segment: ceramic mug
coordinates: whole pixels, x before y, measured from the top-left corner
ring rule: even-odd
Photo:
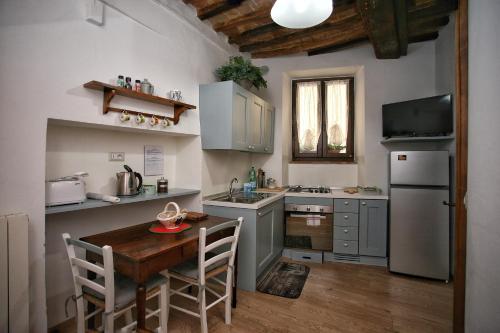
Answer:
[[[157,117],[153,115],[150,120],[149,123],[152,126],[156,126],[160,121]]]
[[[123,122],[129,121],[130,120],[130,116],[127,111],[123,111],[121,115],[120,116],[120,120]]]
[[[144,115],[140,114],[138,114],[135,119],[137,124],[141,124],[145,122],[145,118]]]
[[[160,121],[162,122],[160,122],[162,127],[166,127],[170,126],[170,121],[166,118],[165,118]]]

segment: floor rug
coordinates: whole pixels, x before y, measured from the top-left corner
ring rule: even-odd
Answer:
[[[300,296],[310,270],[310,268],[304,265],[294,263],[282,262],[278,262],[267,274],[260,282],[257,288],[258,291],[269,294],[289,298],[297,298]]]

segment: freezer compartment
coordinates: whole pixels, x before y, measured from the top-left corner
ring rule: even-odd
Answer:
[[[449,207],[442,204],[449,199],[449,189],[397,188],[391,187],[390,230],[390,271],[444,280],[449,280],[450,258]]]
[[[442,186],[449,186],[449,153],[446,151],[396,151],[391,153],[390,158],[390,183],[393,185]]]

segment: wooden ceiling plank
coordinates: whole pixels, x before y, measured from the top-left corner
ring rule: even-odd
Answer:
[[[374,48],[375,54],[378,59],[394,59],[399,58],[401,54],[396,16],[396,8],[393,1],[401,1],[399,0],[373,1],[370,0],[357,0],[357,6],[372,44]]]
[[[261,50],[275,46],[279,46],[280,44],[304,38],[309,38],[315,35],[327,32],[331,32],[342,33],[349,31],[353,24],[360,21],[358,17],[351,17],[350,19],[342,21],[332,24],[324,24],[311,28],[300,30],[295,30],[295,32],[265,41],[247,45],[242,46],[239,48],[240,52],[253,52]]]
[[[240,26],[253,23],[259,26],[263,24],[268,24],[273,22],[270,15],[270,11],[272,7],[272,5],[266,3],[263,6],[256,10],[240,16],[233,19],[224,21],[213,25],[212,27],[215,31],[220,32],[226,33],[232,30],[236,29]]]
[[[331,53],[346,49],[355,46],[369,42],[369,38],[365,36],[366,37],[361,37],[342,43],[334,43],[331,45],[324,47],[312,49],[308,51],[308,56],[321,55],[319,54]]]
[[[408,16],[409,21],[428,18],[434,17],[438,17],[448,15],[454,11],[458,8],[458,4],[457,0],[435,0],[434,6],[427,6],[420,8],[419,6],[409,9]]]
[[[305,29],[291,29],[280,26],[276,24],[268,25],[247,31],[229,39],[230,42],[237,44],[241,47],[248,46],[261,42],[265,42],[286,36],[290,36],[300,34],[315,33],[316,29],[322,29],[322,27],[330,26],[332,27],[337,24],[344,21],[356,17],[360,17],[354,5],[344,5],[336,8],[332,16],[320,25]]]
[[[201,8],[197,11],[197,15],[200,20],[206,20],[213,17],[232,9],[240,6],[243,0],[223,0],[223,1]]]
[[[309,38],[305,38],[293,40],[286,44],[282,44],[273,48],[252,52],[251,54],[253,58],[266,58],[306,52],[309,50],[330,46],[334,44],[339,44],[364,37],[367,38],[367,36],[363,24],[361,21],[352,25],[349,34],[343,33],[338,33],[334,34],[330,33],[322,34],[318,34]]]

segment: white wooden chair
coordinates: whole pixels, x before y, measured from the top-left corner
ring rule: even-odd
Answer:
[[[130,332],[136,327],[136,322],[132,320],[132,309],[135,305],[136,284],[131,280],[114,272],[112,247],[106,246],[101,248],[92,244],[71,238],[69,234],[64,233],[62,237],[66,246],[68,256],[73,276],[77,310],[77,333],[85,333],[87,320],[102,313],[103,327],[97,329],[106,333],[115,332],[114,325],[114,320],[124,314],[126,325],[119,331],[124,332]],[[167,291],[166,278],[159,274],[146,283],[147,299],[158,297],[159,308],[154,311],[147,309],[146,318],[157,316],[161,325],[156,331],[161,332],[167,332]],[[103,263],[102,267],[76,256],[75,247],[96,253],[103,257]],[[86,315],[84,309],[84,299],[96,306],[96,310]],[[98,277],[93,280],[87,278],[87,271],[95,273]]]
[[[202,333],[208,333],[207,318],[207,310],[223,300],[225,303],[225,321],[227,325],[231,324],[231,310],[232,288],[234,280],[234,263],[237,244],[243,218],[241,217],[237,220],[227,222],[208,229],[202,227],[199,232],[199,243],[198,258],[183,263],[167,271],[161,272],[168,278],[167,285],[169,298],[173,295],[179,295],[194,301],[198,303],[199,314],[189,310],[172,304],[168,300],[167,313],[168,318],[169,307],[199,318],[200,318]],[[234,234],[207,245],[206,242],[208,236],[214,233],[229,228],[234,228]],[[209,281],[224,286],[225,292],[222,296],[206,284]],[[176,279],[187,283],[178,289],[170,289],[171,279]],[[193,286],[198,287],[198,296],[196,297],[182,291]],[[207,306],[206,303],[206,290],[218,298]],[[225,282],[216,277],[226,272],[226,277]],[[220,249],[224,246],[228,247],[230,243],[230,250]],[[217,254],[210,252],[216,250]]]

